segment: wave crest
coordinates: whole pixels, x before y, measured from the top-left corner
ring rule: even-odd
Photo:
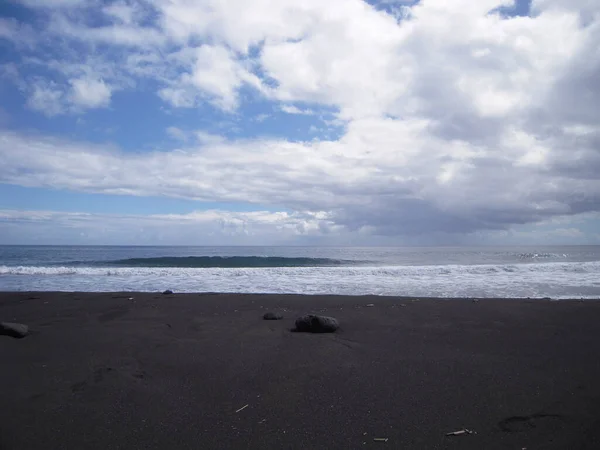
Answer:
[[[113,261],[107,263],[111,265],[125,267],[161,267],[184,268],[255,268],[278,267],[319,267],[338,266],[354,264],[354,261],[325,258],[295,257],[253,256],[203,256],[171,257],[168,256],[164,257],[140,258],[131,258]]]

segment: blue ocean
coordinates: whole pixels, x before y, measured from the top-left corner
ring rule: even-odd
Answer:
[[[0,291],[161,291],[169,289],[178,292],[281,293],[314,294],[429,296],[444,297],[515,297],[600,298],[600,246],[504,247],[375,248],[327,247],[195,247],[74,246],[0,246]]]

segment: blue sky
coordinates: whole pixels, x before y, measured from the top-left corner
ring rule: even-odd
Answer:
[[[177,0],[11,0],[0,5],[0,243],[135,244],[290,244],[379,245],[561,243],[600,243],[600,148],[597,76],[600,60],[593,50],[600,37],[600,17],[591,2],[558,0],[511,1],[483,0],[364,1],[360,0],[307,1]]]

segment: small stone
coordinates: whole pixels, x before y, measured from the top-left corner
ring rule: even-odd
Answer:
[[[161,294],[165,295],[169,295],[173,294],[173,291],[168,289],[169,290],[166,290]]]
[[[283,319],[283,315],[279,313],[268,312],[263,315],[263,319],[266,320],[281,320]]]
[[[302,332],[321,333],[329,333],[334,332],[340,327],[336,318],[317,315],[306,315],[299,318],[295,321],[296,331]]]
[[[19,339],[26,337],[29,333],[29,329],[27,325],[16,323],[10,323],[4,322],[0,324],[0,335],[4,335]]]

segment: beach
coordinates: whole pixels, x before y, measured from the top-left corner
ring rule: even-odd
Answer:
[[[451,299],[365,296],[306,296],[296,295],[37,292],[0,292],[0,321],[25,323],[31,334],[21,340],[0,335],[0,449],[225,449],[232,448],[341,449],[378,448],[439,449],[600,449],[600,301],[521,299]],[[338,318],[341,327],[335,334],[292,333],[296,318],[309,312]],[[268,311],[282,313],[284,320],[266,321],[261,318]],[[455,435],[446,434],[462,430],[470,431]]]

